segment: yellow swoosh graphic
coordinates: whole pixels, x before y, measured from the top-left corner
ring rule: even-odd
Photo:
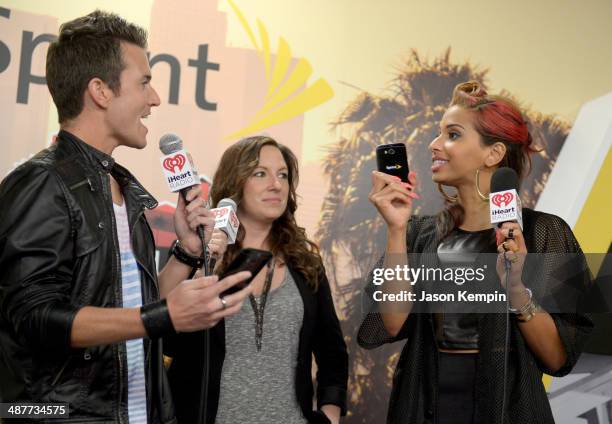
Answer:
[[[263,105],[246,126],[225,137],[226,140],[242,137],[288,120],[300,115],[316,107],[332,98],[334,94],[329,82],[321,78],[308,87],[307,82],[313,71],[312,67],[306,59],[302,58],[291,68],[292,60],[290,45],[280,36],[273,66],[269,36],[264,24],[257,18],[257,24],[260,40],[258,41],[253,30],[244,15],[233,0],[227,0],[245,31],[251,43],[262,59],[266,77],[268,82],[266,98]]]
[[[259,54],[263,57],[267,79],[270,80],[271,69],[270,56],[270,50],[269,37],[266,29],[262,22],[258,18],[257,22],[260,35],[262,43],[262,48]]]
[[[236,132],[229,135],[224,139],[238,138],[262,130],[278,123],[286,121],[300,115],[305,111],[313,108],[332,98],[334,93],[330,85],[324,79],[319,79],[314,84],[298,94],[283,104],[282,108],[278,108],[266,116],[252,123],[246,127]]]
[[[229,3],[244,29],[245,29],[250,40],[253,45],[257,51],[261,51],[258,45],[254,34],[248,22],[238,7],[234,3],[233,1],[229,0]]]
[[[274,68],[272,79],[268,89],[267,98],[270,98],[274,91],[279,87],[282,80],[286,75],[287,70],[291,62],[291,52],[289,46],[285,40],[281,37],[279,41]]]

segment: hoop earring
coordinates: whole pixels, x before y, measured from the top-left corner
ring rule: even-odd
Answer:
[[[482,201],[487,202],[489,201],[489,195],[487,195],[485,196],[481,191],[479,185],[479,169],[477,169],[476,172],[476,180],[475,184],[476,186],[476,190],[478,195],[481,199]]]
[[[444,192],[444,191],[441,184],[439,182],[437,185],[439,191],[447,202],[452,203],[456,203],[458,200],[458,195],[452,196],[451,196]]]

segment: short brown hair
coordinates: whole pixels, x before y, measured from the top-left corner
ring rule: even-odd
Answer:
[[[83,94],[90,80],[97,77],[103,81],[117,94],[120,88],[120,74],[125,67],[121,53],[121,41],[128,42],[144,49],[147,45],[147,32],[142,28],[114,14],[97,10],[87,15],[75,19],[61,25],[58,39],[50,44],[47,55],[46,66],[46,77],[47,85],[58,111],[59,122],[62,123],[79,115],[83,108]]]

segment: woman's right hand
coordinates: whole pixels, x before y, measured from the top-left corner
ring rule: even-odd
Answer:
[[[376,208],[387,224],[389,231],[405,231],[412,211],[412,200],[420,198],[413,190],[417,182],[416,173],[412,172],[409,173],[409,183],[404,183],[397,177],[393,176],[377,171],[373,171],[372,176],[372,188],[368,197],[370,201]]]

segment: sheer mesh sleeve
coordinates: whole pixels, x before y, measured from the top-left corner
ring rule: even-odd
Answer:
[[[411,319],[411,315],[409,315],[401,330],[395,337],[390,335],[385,328],[381,315],[377,310],[377,306],[372,299],[372,295],[376,287],[373,283],[373,269],[369,274],[366,280],[366,284],[362,300],[362,310],[368,312],[358,331],[358,335],[357,339],[358,343],[362,348],[371,349],[378,347],[386,343],[390,343],[408,338],[408,324]],[[384,254],[375,264],[374,268],[382,267],[384,263],[385,258]]]
[[[591,319],[582,309],[582,302],[592,285],[592,277],[588,268],[585,257],[577,241],[567,223],[557,216],[542,213],[538,213],[534,222],[532,246],[534,252],[543,252],[535,257],[539,263],[538,272],[527,273],[526,281],[527,285],[535,284],[539,285],[537,293],[538,299],[544,310],[548,311],[556,326],[567,355],[566,363],[557,371],[549,369],[540,363],[538,365],[541,371],[547,374],[558,377],[567,375],[575,365],[592,330],[593,326]]]
[[[415,315],[411,313],[396,336],[389,335],[385,327],[381,315],[377,309],[377,305],[373,300],[372,296],[377,287],[373,282],[373,269],[366,278],[364,292],[362,296],[362,310],[366,315],[358,331],[357,341],[362,348],[369,349],[375,348],[387,343],[391,343],[408,338],[412,328],[416,325],[415,320]],[[435,232],[435,224],[434,217],[428,216],[412,216],[410,219],[406,236],[407,240],[408,252],[420,252],[422,248],[421,244],[422,236],[433,229]],[[379,268],[383,266],[385,261],[384,254],[375,264],[374,268]]]

